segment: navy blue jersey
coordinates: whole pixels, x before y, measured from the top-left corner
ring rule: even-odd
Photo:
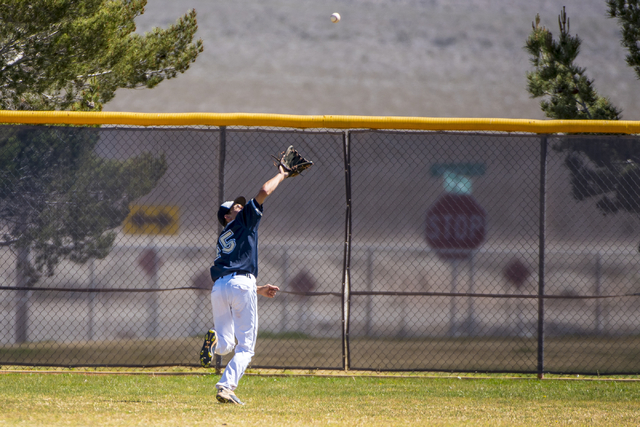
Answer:
[[[221,277],[235,272],[242,273],[252,273],[257,279],[258,273],[258,229],[263,211],[263,206],[259,204],[252,198],[237,215],[235,219],[226,225],[221,233],[217,243],[217,249],[216,258],[213,265],[210,269],[212,280],[214,281]]]

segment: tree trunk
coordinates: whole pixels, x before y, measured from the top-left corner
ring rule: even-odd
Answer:
[[[16,309],[15,340],[18,345],[28,340],[29,296],[30,291],[24,290],[20,290],[16,292]],[[29,256],[30,252],[29,247],[23,247],[18,249],[16,286],[22,288],[30,286],[32,282],[30,279],[30,267]]]

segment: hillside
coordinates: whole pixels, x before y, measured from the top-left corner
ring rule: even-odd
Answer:
[[[155,26],[165,27],[190,8],[198,10],[199,36],[204,42],[206,50],[188,72],[151,90],[120,90],[114,100],[106,106],[105,111],[172,112],[246,112],[302,114],[394,115],[407,116],[543,118],[536,100],[530,99],[525,89],[525,72],[530,68],[529,59],[522,47],[537,13],[541,14],[543,24],[557,33],[557,15],[564,4],[567,8],[572,32],[583,38],[583,49],[577,61],[595,81],[596,88],[623,110],[623,119],[640,119],[640,83],[624,61],[625,51],[619,44],[618,25],[606,16],[605,0],[356,0],[271,0],[267,2],[252,0],[215,1],[207,0],[149,0],[147,11],[139,20],[139,31],[146,31]],[[342,22],[333,25],[328,17],[335,11],[342,13]]]

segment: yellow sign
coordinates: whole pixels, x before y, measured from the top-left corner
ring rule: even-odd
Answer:
[[[125,218],[123,231],[128,234],[165,235],[174,235],[178,233],[179,225],[179,206],[155,205],[132,205],[131,210],[126,220]]]

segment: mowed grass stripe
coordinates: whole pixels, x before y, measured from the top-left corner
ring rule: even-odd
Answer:
[[[246,376],[237,392],[246,405],[239,407],[218,404],[215,400],[216,375],[190,376],[133,376],[121,375],[105,376],[69,374],[50,375],[35,373],[29,374],[0,374],[0,424],[5,425],[173,425],[398,425],[556,425],[560,424],[593,425],[636,425],[640,415],[640,382],[596,382],[487,379],[464,381],[456,379],[342,377],[292,377]]]

